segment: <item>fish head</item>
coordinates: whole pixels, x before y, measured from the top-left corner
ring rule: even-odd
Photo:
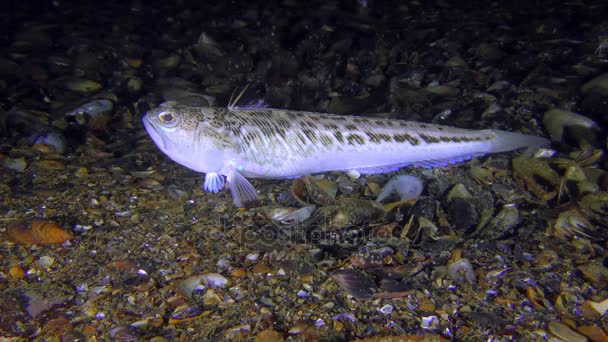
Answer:
[[[201,172],[218,172],[224,164],[226,153],[230,150],[229,142],[223,134],[224,128],[219,125],[217,118],[213,116],[213,110],[203,108],[178,105],[172,102],[163,104],[158,107],[147,112],[142,119],[145,129],[160,150],[174,161],[193,170]]]

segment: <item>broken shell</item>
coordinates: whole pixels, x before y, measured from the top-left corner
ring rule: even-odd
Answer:
[[[482,229],[485,236],[490,239],[498,239],[505,235],[509,233],[519,224],[520,220],[519,211],[517,207],[512,205],[505,205],[496,216],[491,219]],[[480,229],[477,233],[481,233]]]
[[[35,262],[37,266],[43,269],[47,269],[51,267],[54,264],[55,260],[53,257],[47,256],[42,256]]]
[[[290,224],[295,223],[302,222],[309,218],[316,209],[316,205],[309,205],[299,209],[295,208],[283,207],[264,207],[260,209],[260,213],[265,217],[270,220],[277,221],[284,224]]]
[[[467,200],[469,200],[473,198],[472,194],[470,192],[463,184],[459,183],[454,186],[449,192],[446,199],[448,203],[451,203],[455,198],[459,198]]]
[[[590,222],[576,209],[572,209],[560,213],[558,218],[553,226],[553,230],[552,232],[555,237],[566,239],[579,235],[586,237],[590,237],[583,230],[591,226]]]
[[[62,133],[56,130],[51,128],[38,131],[32,134],[29,139],[30,145],[36,146],[41,145],[48,146],[51,151],[59,154],[63,154],[66,150],[66,140]]]
[[[479,212],[473,201],[473,196],[467,188],[463,184],[459,183],[453,187],[447,195],[448,213],[450,221],[457,230],[467,230],[479,223]]]
[[[469,260],[465,258],[460,259],[448,264],[448,275],[454,280],[461,283],[467,282],[471,284],[475,284],[476,280],[475,274],[472,266]]]
[[[552,141],[557,142],[562,142],[564,128],[570,126],[580,126],[595,129],[599,129],[599,126],[592,120],[586,117],[570,111],[555,108],[545,112],[543,119],[543,123],[550,136]]]
[[[336,203],[335,198],[337,192],[337,185],[331,182],[322,179],[318,180],[311,176],[306,176],[302,178],[296,179],[292,185],[291,190],[293,197],[301,203],[308,204],[328,205]]]
[[[6,157],[1,160],[1,165],[6,168],[11,169],[17,172],[24,172],[27,166],[27,163],[24,158],[14,158]]]
[[[545,200],[550,200],[557,196],[557,190],[561,182],[561,178],[559,174],[548,165],[547,161],[523,156],[520,156],[512,160],[513,170],[514,175],[521,185],[525,185],[529,191],[539,198]]]
[[[7,228],[6,233],[8,237],[12,242],[16,243],[29,245],[36,244],[60,244],[65,242],[74,238],[73,234],[63,229],[53,222],[40,220],[33,220],[29,227],[22,223],[17,223],[12,225]]]
[[[586,83],[581,87],[581,91],[586,94],[587,93],[595,93],[599,94],[603,96],[608,96],[608,73],[604,73],[592,79]]]
[[[585,342],[588,340],[584,336],[578,333],[573,330],[567,325],[563,323],[556,321],[552,321],[548,323],[547,330],[554,336],[558,338],[563,341],[581,342]]]
[[[400,201],[404,201],[412,199],[417,197],[421,194],[424,189],[424,185],[422,181],[417,177],[408,175],[400,175],[393,178],[387,182],[378,195],[375,202],[381,202],[388,198],[393,193],[398,195]]]
[[[383,266],[385,263],[385,257],[383,254],[372,251],[365,250],[361,250],[354,253],[349,258],[352,264],[362,269],[374,268]]]
[[[83,124],[87,121],[89,127],[94,130],[104,130],[111,119],[112,110],[114,106],[113,102],[107,99],[95,99],[97,100],[90,101],[66,113],[65,116],[73,116],[79,124]]]
[[[608,298],[600,302],[594,302],[590,300],[587,300],[584,304],[588,305],[591,309],[595,310],[600,316],[604,315],[608,313]]]
[[[601,342],[605,342],[608,341],[608,335],[603,331],[601,327],[594,325],[589,325],[585,326],[579,326],[577,327],[577,331],[582,334],[589,338],[590,340],[595,342],[597,341]]]
[[[181,280],[176,283],[176,290],[183,296],[187,298],[191,298],[194,291],[199,289],[203,289],[205,286],[213,288],[217,288],[222,287],[229,285],[229,280],[222,275],[217,273],[207,273],[207,274],[192,276],[185,279]]]
[[[62,81],[61,84],[63,87],[72,91],[85,94],[95,92],[101,89],[102,85],[95,81],[78,78],[69,78]]]
[[[328,205],[320,208],[318,211],[319,216],[327,219],[329,227],[333,230],[354,225],[358,225],[364,223],[374,222],[383,217],[385,211],[381,204],[371,201],[358,199],[352,198],[354,199],[345,199],[341,200],[339,205]]]
[[[581,265],[576,268],[581,272],[582,276],[594,286],[601,289],[608,289],[608,268],[603,265],[601,261],[596,260],[585,264]]]
[[[331,277],[336,281],[340,287],[355,298],[358,299],[366,299],[370,298],[376,290],[376,285],[364,275],[360,273],[350,270],[339,270]]]
[[[199,318],[206,313],[198,306],[190,306],[192,307],[178,308],[172,313],[169,319],[168,324],[174,324],[181,323],[191,321]]]

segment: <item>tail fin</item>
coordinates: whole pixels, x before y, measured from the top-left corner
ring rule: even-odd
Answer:
[[[544,138],[518,133],[496,130],[486,130],[491,133],[496,137],[492,141],[492,146],[488,152],[489,153],[505,152],[515,150],[526,148],[525,154],[530,154],[542,147],[549,145],[550,141]]]

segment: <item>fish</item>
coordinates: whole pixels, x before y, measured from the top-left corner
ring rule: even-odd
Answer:
[[[523,149],[534,150],[549,144],[549,140],[536,136],[493,129],[473,130],[404,120],[342,115],[280,109],[224,107],[193,107],[171,102],[166,102],[146,113],[142,119],[145,129],[158,148],[172,160],[188,168],[205,174],[203,185],[204,190],[216,193],[226,187],[230,190],[234,204],[238,207],[256,200],[257,192],[247,178],[286,179],[332,171],[356,171],[362,174],[371,174],[391,172],[410,165],[431,168],[464,161],[482,155]]]

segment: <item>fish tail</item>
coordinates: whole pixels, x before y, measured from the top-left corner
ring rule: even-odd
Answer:
[[[538,137],[536,136],[523,134],[498,130],[485,130],[485,131],[494,135],[490,149],[486,152],[492,153],[505,152],[526,148],[525,152],[530,154],[542,147],[549,145],[550,141],[544,138]]]

